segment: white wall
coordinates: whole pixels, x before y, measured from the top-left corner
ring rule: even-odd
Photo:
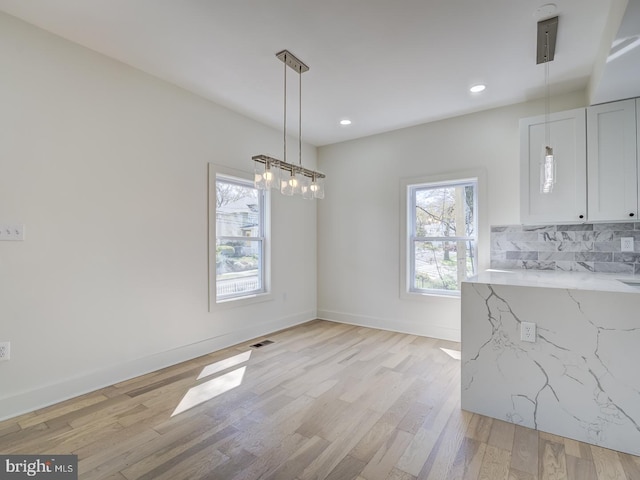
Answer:
[[[211,162],[250,171],[252,154],[279,154],[282,134],[155,78],[0,13],[0,223],[26,223],[26,242],[0,242],[0,341],[11,341],[12,360],[0,363],[0,419],[260,335],[316,317],[316,203],[273,195],[272,234],[274,301],[208,313],[207,248],[207,163]],[[305,146],[305,163],[315,167],[316,149]]]
[[[480,270],[489,267],[489,225],[519,223],[519,118],[544,114],[544,102],[531,102],[454,118],[319,148],[319,169],[327,174],[326,197],[318,206],[318,314],[320,318],[453,340],[460,339],[460,298],[422,297],[416,300],[400,299],[400,244],[402,237],[400,230],[400,179],[404,177],[419,177],[482,168],[487,172],[487,185],[484,221],[480,226],[479,249]],[[551,109],[555,111],[586,106],[585,92],[550,99]]]

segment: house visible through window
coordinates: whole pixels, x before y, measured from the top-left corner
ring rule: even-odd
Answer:
[[[449,182],[408,185],[408,209],[409,215],[408,230],[408,291],[418,293],[459,294],[461,281],[476,273],[477,259],[477,181],[474,179]]]
[[[252,182],[242,179],[217,174],[215,182],[215,295],[217,302],[259,294],[265,292],[264,264],[265,260],[265,211],[264,192],[255,189]]]

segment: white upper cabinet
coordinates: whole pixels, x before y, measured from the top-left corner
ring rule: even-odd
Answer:
[[[636,100],[633,99],[587,107],[588,217],[590,221],[608,221],[635,220],[638,216],[638,186]]]
[[[540,193],[540,166],[544,156],[544,148],[547,144],[547,128],[545,115],[522,119],[520,123],[521,195],[521,223],[528,224],[579,222],[586,221],[587,210],[586,147],[586,117],[585,108],[550,114],[548,120],[548,143],[553,149],[556,166],[556,182],[551,193]]]

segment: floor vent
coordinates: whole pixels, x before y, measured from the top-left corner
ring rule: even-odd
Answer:
[[[258,348],[274,343],[273,341],[269,340],[264,340],[260,342],[252,345],[249,346],[253,348]]]

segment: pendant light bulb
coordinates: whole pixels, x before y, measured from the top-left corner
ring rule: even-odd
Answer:
[[[553,191],[553,187],[556,182],[556,164],[554,158],[553,151],[552,147],[546,146],[545,151],[544,161],[541,166],[541,193],[550,193]]]

